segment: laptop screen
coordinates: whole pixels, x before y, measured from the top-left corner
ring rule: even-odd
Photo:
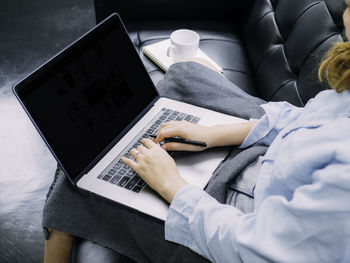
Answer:
[[[17,93],[28,112],[62,165],[73,181],[118,135],[158,96],[157,92],[137,53],[117,15],[113,15],[62,52],[37,71],[32,74],[22,87],[16,87]]]

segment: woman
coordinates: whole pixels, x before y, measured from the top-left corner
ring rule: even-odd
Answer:
[[[328,53],[319,70],[319,78],[327,81],[333,89],[321,92],[303,108],[298,108],[286,103],[270,103],[262,105],[266,113],[258,120],[236,125],[206,127],[184,122],[171,122],[163,125],[158,131],[158,136],[154,141],[147,139],[143,140],[143,145],[129,151],[135,160],[123,158],[124,162],[132,168],[156,191],[171,205],[165,225],[165,239],[188,247],[196,253],[212,261],[221,262],[350,262],[350,230],[348,220],[350,213],[350,143],[349,133],[350,127],[350,43],[342,43],[334,46]],[[183,144],[168,143],[161,146],[157,143],[170,136],[180,136],[184,138],[205,141],[209,147],[225,145],[239,145],[243,148],[253,145],[265,145],[269,147],[263,159],[255,190],[255,211],[245,214],[234,207],[221,204],[202,190],[190,185],[179,175],[174,161],[166,152],[170,150],[198,151],[202,148]],[[52,230],[50,239],[46,241],[45,258],[48,262],[55,259],[63,263],[64,257],[68,260],[72,237],[56,230]],[[350,0],[346,0],[347,7],[343,17],[347,37],[350,38]],[[161,258],[163,246],[153,250]]]

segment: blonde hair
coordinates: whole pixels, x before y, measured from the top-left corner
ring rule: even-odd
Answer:
[[[318,76],[321,82],[328,82],[332,89],[336,90],[339,93],[345,90],[350,90],[350,42],[345,42],[343,43],[336,43],[326,54],[321,64],[318,72]]]

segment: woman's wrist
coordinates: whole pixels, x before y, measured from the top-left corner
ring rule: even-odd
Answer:
[[[174,178],[174,180],[172,180],[166,181],[158,192],[168,203],[171,203],[177,192],[184,186],[188,184],[181,176]]]
[[[207,148],[211,148],[216,146],[216,130],[215,126],[207,126],[209,127],[205,127],[205,135],[203,141],[207,144]]]
[[[220,142],[220,138],[219,127],[217,125],[209,127],[207,135],[207,139],[206,144],[207,142],[207,148],[211,148],[219,146]]]

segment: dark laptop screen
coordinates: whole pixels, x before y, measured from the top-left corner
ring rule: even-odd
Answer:
[[[18,91],[23,103],[55,154],[71,177],[75,177],[115,139],[127,125],[145,109],[149,103],[157,97],[157,93],[135,49],[123,27],[119,22],[118,17],[114,16],[90,32],[56,57],[34,74],[34,78],[24,85],[23,89],[19,88]]]

